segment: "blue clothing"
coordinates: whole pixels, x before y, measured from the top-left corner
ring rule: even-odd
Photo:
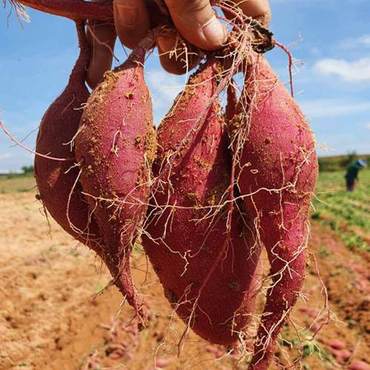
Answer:
[[[366,167],[366,162],[362,160],[357,160],[353,162],[347,167],[347,171],[345,175],[347,191],[353,191],[355,187],[356,181],[358,178],[358,174],[360,170],[361,169],[365,167]]]
[[[358,178],[358,174],[361,167],[355,162],[353,162],[347,167],[347,171],[345,177],[345,178],[351,180],[349,179],[355,180]]]

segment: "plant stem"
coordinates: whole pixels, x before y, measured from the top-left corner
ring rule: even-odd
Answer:
[[[103,3],[88,2],[83,0],[16,0],[20,3],[31,8],[54,15],[61,16],[75,20],[90,19],[104,21],[113,20],[112,2],[108,1]]]

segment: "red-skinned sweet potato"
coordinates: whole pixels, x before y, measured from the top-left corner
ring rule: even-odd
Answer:
[[[143,240],[145,250],[164,288],[166,296],[179,316],[199,335],[213,343],[230,344],[235,342],[250,318],[249,313],[253,308],[254,278],[259,252],[255,246],[249,223],[235,210],[231,215],[231,231],[227,226],[230,206],[220,204],[228,200],[228,191],[230,183],[230,164],[231,154],[228,148],[228,139],[217,99],[210,107],[210,100],[216,92],[217,63],[213,60],[204,66],[190,80],[184,92],[180,94],[173,107],[160,126],[158,132],[158,152],[153,171],[156,177],[156,185],[153,189],[153,206],[149,214],[148,223]]]
[[[268,63],[261,57],[256,57],[255,62],[249,69],[238,109],[239,114],[233,119],[232,124],[234,130],[244,126],[246,135],[239,168],[239,187],[246,208],[257,226],[260,241],[266,248],[271,266],[270,275],[272,280],[255,344],[254,353],[250,368],[256,370],[268,369],[277,336],[285,320],[296,300],[303,283],[306,257],[305,249],[309,231],[308,220],[309,205],[316,181],[318,168],[313,136],[300,110],[285,88],[278,80]],[[245,112],[247,106],[249,111]]]
[[[46,112],[41,122],[36,144],[36,152],[46,156],[63,159],[57,160],[36,155],[34,164],[35,168],[35,176],[40,198],[43,204],[50,214],[63,229],[78,240],[88,245],[101,255],[101,239],[95,222],[89,215],[88,205],[84,197],[81,193],[81,187],[79,181],[79,170],[75,165],[74,149],[72,141],[78,130],[82,113],[82,109],[90,94],[85,85],[85,76],[90,57],[90,51],[86,38],[83,24],[78,24],[77,28],[81,52],[70,76],[68,84],[64,91],[51,105]]]
[[[83,195],[80,180],[80,169],[76,164],[73,140],[78,131],[84,106],[89,98],[90,94],[85,85],[86,73],[90,60],[90,50],[83,24],[79,24],[77,28],[81,52],[77,62],[71,74],[68,85],[63,92],[49,108],[45,114],[41,123],[36,146],[36,152],[49,157],[68,159],[63,161],[56,160],[37,155],[35,159],[35,176],[42,202],[53,218],[70,234],[81,242],[87,245],[99,255],[108,267],[119,289],[126,295],[126,285],[131,283],[130,276],[126,275],[119,280],[120,261],[116,255],[111,255],[112,249],[106,246],[94,214],[89,208],[87,198]]]
[[[103,81],[94,91],[88,101],[82,117],[80,131],[76,138],[76,158],[82,168],[81,181],[83,189],[87,196],[91,211],[96,219],[106,247],[104,252],[118,268],[116,282],[123,294],[139,315],[144,315],[141,302],[137,295],[131,278],[130,261],[130,253],[139,234],[148,203],[151,166],[155,153],[155,137],[152,122],[152,111],[150,95],[144,80],[143,65],[146,51],[142,48],[138,48],[123,65],[111,72],[106,73]]]

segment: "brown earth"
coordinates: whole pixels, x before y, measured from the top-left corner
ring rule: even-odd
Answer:
[[[114,287],[106,287],[109,282],[109,276],[96,257],[86,247],[79,245],[51,221],[49,225],[33,192],[23,193],[0,194],[0,226],[0,369],[72,370],[77,369],[138,369],[149,370],[157,368],[176,369],[245,369],[248,356],[244,353],[226,354],[222,348],[208,344],[191,333],[179,344],[185,327],[176,317],[163,297],[162,290],[142,253],[136,250],[133,263],[136,283],[151,308],[152,320],[147,328],[138,334],[133,321],[133,313]],[[331,231],[314,224],[310,246],[312,253],[303,294],[291,316],[289,326],[284,329],[273,368],[332,369],[370,369],[368,361],[370,350],[369,303],[370,284],[369,257],[349,251]],[[325,303],[325,291],[323,284],[327,287],[328,307]],[[323,285],[317,275],[316,261],[319,268]]]

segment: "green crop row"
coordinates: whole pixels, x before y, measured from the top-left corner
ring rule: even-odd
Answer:
[[[321,223],[329,227],[336,232],[349,248],[355,250],[370,251],[370,169],[365,169],[359,173],[360,180],[353,192],[346,192],[345,187],[344,171],[330,172],[321,172],[320,174],[315,198],[313,202],[313,208],[312,219]]]

